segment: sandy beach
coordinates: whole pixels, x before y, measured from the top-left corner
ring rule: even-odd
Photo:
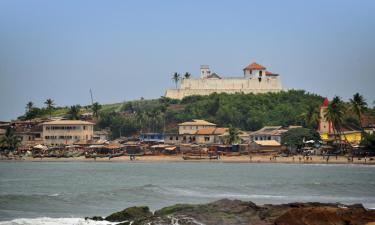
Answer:
[[[254,155],[250,157],[245,155],[243,156],[221,156],[219,160],[213,159],[198,159],[184,160],[181,155],[165,156],[167,155],[156,155],[154,156],[137,156],[134,160],[130,160],[130,156],[122,156],[114,158],[109,159],[108,157],[95,159],[91,158],[80,157],[66,158],[49,158],[45,157],[41,159],[41,158],[24,157],[19,159],[4,159],[0,160],[1,161],[19,161],[42,162],[72,162],[76,161],[89,162],[201,162],[224,163],[281,163],[304,164],[350,164],[375,165],[375,160],[369,160],[372,158],[359,158],[355,157],[352,162],[348,162],[348,158],[345,156],[330,156],[328,162],[326,157],[325,159],[321,156],[311,156],[307,159],[302,156],[278,157],[274,158],[270,155]]]

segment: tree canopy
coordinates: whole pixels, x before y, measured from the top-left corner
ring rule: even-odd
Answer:
[[[294,147],[298,149],[302,147],[304,143],[304,139],[306,141],[310,140],[319,141],[320,139],[320,135],[315,130],[304,128],[293,128],[282,134],[281,139],[281,144],[289,146]]]

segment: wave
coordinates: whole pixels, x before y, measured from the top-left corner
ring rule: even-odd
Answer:
[[[106,221],[97,221],[87,220],[80,218],[56,218],[44,217],[41,217],[37,218],[21,218],[15,219],[8,221],[0,221],[0,225],[114,225],[119,223],[115,223]]]

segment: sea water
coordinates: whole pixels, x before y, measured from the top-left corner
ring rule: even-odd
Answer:
[[[258,204],[270,203],[305,202],[313,201],[320,202],[362,203],[365,207],[375,208],[375,166],[347,165],[318,165],[237,163],[182,162],[178,163],[138,162],[0,162],[0,225],[26,225],[30,224],[57,225],[110,224],[105,222],[84,221],[83,217],[96,215],[104,216],[134,205],[147,205],[153,210],[176,203],[205,203],[224,198],[252,201]]]

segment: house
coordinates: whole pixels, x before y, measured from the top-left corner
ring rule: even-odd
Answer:
[[[178,128],[179,132],[180,135],[189,134],[196,134],[197,131],[202,128],[211,128],[216,127],[216,124],[211,123],[207,121],[203,120],[194,119],[193,121],[190,121],[178,124]]]
[[[102,130],[98,131],[94,131],[93,138],[93,139],[97,141],[98,140],[104,141],[109,140],[109,132],[106,130]]]
[[[222,143],[223,135],[228,132],[228,128],[223,128],[209,127],[205,127],[207,128],[202,128],[196,131],[195,137],[196,143],[201,144],[207,144]]]
[[[165,133],[164,138],[164,142],[165,144],[174,145],[179,145],[181,143],[182,137],[180,137],[180,135],[176,133]]]
[[[43,134],[42,136],[44,144],[49,146],[54,145],[54,146],[59,145],[69,145],[73,144],[77,142],[87,142],[93,140],[93,128],[94,124],[90,122],[78,120],[60,120],[47,122],[42,123],[43,130]]]
[[[206,128],[215,128],[216,126],[216,124],[203,120],[194,119],[194,120],[178,124],[179,135],[180,143],[195,143],[196,141],[196,133],[199,129]]]
[[[340,134],[340,139],[348,143],[354,143],[356,144],[360,142],[362,137],[362,134],[361,129],[353,125],[344,125],[339,131],[335,131],[331,122],[326,120],[325,116],[325,112],[329,105],[329,101],[328,98],[325,98],[319,109],[319,118],[318,131],[320,135],[322,140],[327,141],[334,140],[335,138],[335,132]]]
[[[250,142],[254,141],[273,140],[278,141],[276,142],[281,143],[281,135],[287,131],[288,131],[288,129],[281,126],[266,126],[261,129],[250,133]]]
[[[277,152],[281,151],[281,146],[280,142],[270,139],[272,140],[257,140],[250,143],[250,151],[260,153],[264,153]]]

